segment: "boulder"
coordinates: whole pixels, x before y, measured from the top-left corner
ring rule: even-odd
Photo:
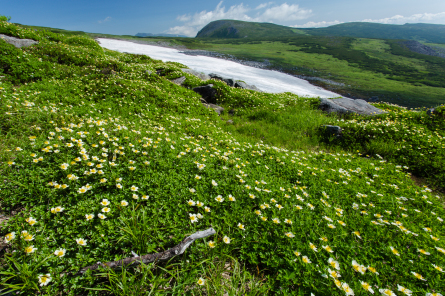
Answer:
[[[14,37],[9,36],[2,34],[0,34],[0,39],[1,39],[8,43],[13,45],[18,48],[31,46],[32,45],[37,44],[40,42],[30,39],[21,39]]]
[[[181,77],[171,80],[174,83],[178,85],[181,85],[185,82],[186,78],[185,76],[181,76]]]
[[[207,104],[203,103],[203,105],[207,108],[211,108],[215,110],[218,114],[218,115],[222,115],[221,114],[224,110],[225,109],[217,105],[209,103],[210,104]]]
[[[337,126],[329,125],[325,125],[323,126],[325,129],[325,135],[329,137],[330,136],[334,136],[338,138],[340,138],[342,135],[342,131],[341,127]]]
[[[213,88],[213,84],[207,84],[209,85],[201,86],[193,88],[193,92],[194,91],[201,95],[203,99],[207,101],[209,103],[215,104],[216,102],[216,97],[217,91]]]
[[[436,112],[435,108],[430,108],[432,109],[427,110],[426,114],[427,112],[427,115],[431,115],[435,113]]]
[[[259,90],[255,85],[249,85],[244,82],[240,81],[236,81],[234,86],[237,88],[253,90],[256,91],[261,92],[260,88]]]
[[[235,86],[235,80],[232,78],[226,78],[218,74],[210,73],[209,76],[213,79],[220,80],[226,83],[228,86],[233,87]]]
[[[351,113],[363,115],[374,115],[386,113],[386,112],[371,105],[365,101],[361,99],[352,99],[343,97],[338,99],[327,99],[321,98],[320,101],[319,109],[328,113],[335,112],[339,114],[346,114]]]
[[[197,71],[190,69],[182,68],[184,69],[181,69],[183,72],[194,75],[195,76],[196,76],[202,80],[209,80],[210,78],[210,76],[203,73],[201,73]]]

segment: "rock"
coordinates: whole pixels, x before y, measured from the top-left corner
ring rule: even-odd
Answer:
[[[210,73],[209,76],[214,79],[220,80],[226,83],[228,86],[233,87],[235,86],[235,80],[232,78],[225,78],[220,75],[212,73]]]
[[[210,78],[210,76],[203,73],[201,73],[197,71],[190,69],[182,68],[184,69],[181,69],[183,72],[194,75],[195,76],[196,76],[202,80],[209,80]]]
[[[342,135],[342,131],[341,127],[337,126],[329,125],[324,125],[325,131],[326,136],[334,136],[338,138],[340,138]]]
[[[224,110],[225,109],[217,105],[209,103],[210,104],[204,104],[203,102],[203,105],[207,108],[212,108],[219,114],[217,115],[221,115],[221,114]]]
[[[229,110],[228,114],[229,112],[229,115],[233,116],[235,114],[235,110],[234,109],[230,109],[232,110]]]
[[[205,101],[206,100],[209,103],[215,104],[216,102],[216,96],[217,92],[214,88],[213,90],[213,84],[207,84],[209,85],[201,86],[193,88],[193,92],[194,91],[201,95]]]
[[[151,75],[152,73],[152,71],[148,70],[147,70],[144,72],[148,75]]]
[[[234,86],[237,88],[253,90],[256,91],[261,92],[260,88],[259,90],[255,85],[249,85],[244,82],[240,81],[236,81]]]
[[[208,103],[204,98],[200,98],[201,103],[206,104]]]
[[[226,123],[229,124],[233,124],[233,120],[227,120]]]
[[[40,42],[30,39],[21,39],[14,37],[9,36],[2,34],[0,34],[0,38],[6,42],[13,45],[18,48],[31,46],[32,45],[37,44]]]
[[[172,82],[178,85],[182,85],[186,79],[186,77],[185,76],[181,76],[181,77],[171,80]]]
[[[238,88],[247,89],[248,87],[248,86],[245,82],[239,81],[238,80],[235,84],[235,87]]]
[[[436,111],[436,109],[434,108],[430,108],[432,109],[427,110],[426,114],[427,112],[427,115],[433,115]]]
[[[386,112],[373,106],[369,104],[365,101],[361,99],[356,99],[356,100],[344,97],[339,99],[327,99],[321,98],[320,101],[319,109],[328,113],[335,112],[339,114],[346,114],[351,113],[363,115],[374,115],[386,113]]]

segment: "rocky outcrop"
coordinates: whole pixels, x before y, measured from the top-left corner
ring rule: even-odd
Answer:
[[[209,85],[201,86],[193,88],[193,92],[194,91],[202,96],[205,101],[209,103],[214,104],[216,103],[216,97],[217,91],[213,88],[213,84],[207,84]]]
[[[181,85],[185,82],[186,78],[185,76],[181,76],[181,77],[171,80],[174,83],[178,85]]]
[[[404,45],[410,50],[417,53],[431,56],[435,56],[445,58],[445,54],[437,51],[436,50],[417,41],[413,40],[408,40],[403,42],[403,46]]]
[[[356,99],[356,100],[348,98],[332,99],[327,99],[321,98],[320,100],[319,109],[328,113],[332,113],[334,112],[340,114],[345,114],[352,113],[362,115],[374,115],[386,113],[386,112],[371,105],[365,101],[361,99]]]
[[[0,34],[0,39],[1,39],[8,43],[13,45],[18,48],[32,46],[30,45],[38,44],[38,41],[37,41],[30,39],[21,39],[14,37],[9,36],[2,34]]]
[[[233,87],[235,86],[235,80],[232,78],[225,78],[220,75],[212,73],[210,73],[209,76],[213,79],[220,80],[226,83],[228,86]]]

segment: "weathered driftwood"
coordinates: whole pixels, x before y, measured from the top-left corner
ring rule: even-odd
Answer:
[[[134,257],[128,257],[124,259],[120,260],[103,263],[99,262],[98,263],[81,269],[77,274],[82,274],[89,270],[96,270],[101,266],[105,268],[107,267],[113,269],[121,268],[122,266],[126,266],[132,264],[148,263],[161,260],[166,260],[178,255],[183,254],[186,249],[197,239],[204,238],[212,235],[217,232],[212,228],[203,231],[199,231],[185,238],[182,242],[175,246],[165,251],[158,253],[149,254],[141,256],[138,256],[133,252]]]

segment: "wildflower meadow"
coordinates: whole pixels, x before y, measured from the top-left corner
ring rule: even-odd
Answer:
[[[327,116],[315,110],[316,99],[299,97],[292,94],[269,94],[230,88],[215,80],[219,103],[227,109],[236,108],[235,126],[228,126],[213,109],[204,108],[191,87],[208,83],[181,71],[182,65],[157,61],[145,56],[114,52],[103,49],[90,37],[66,35],[27,29],[0,19],[0,33],[40,41],[37,45],[19,49],[0,40],[1,57],[0,79],[0,202],[1,212],[11,217],[0,226],[0,236],[4,246],[0,252],[0,291],[16,291],[21,295],[418,295],[445,295],[445,208],[439,180],[444,180],[444,106],[438,106],[434,114],[382,103],[375,105],[389,112],[372,118]],[[324,138],[316,125],[307,131],[317,144],[305,149],[294,149],[291,143],[269,142],[253,135],[253,128],[244,131],[236,124],[248,121],[254,112],[284,113],[290,108],[298,108],[327,124],[338,124],[345,130],[343,139]],[[79,269],[96,263],[159,252],[173,247],[188,235],[210,227],[216,230],[215,235],[194,242],[183,255],[168,260],[113,270],[105,268],[75,276]],[[181,76],[187,76],[186,87],[177,86],[168,80]],[[277,131],[272,125],[263,122],[264,133]],[[164,71],[165,76],[156,75],[156,70]]]

